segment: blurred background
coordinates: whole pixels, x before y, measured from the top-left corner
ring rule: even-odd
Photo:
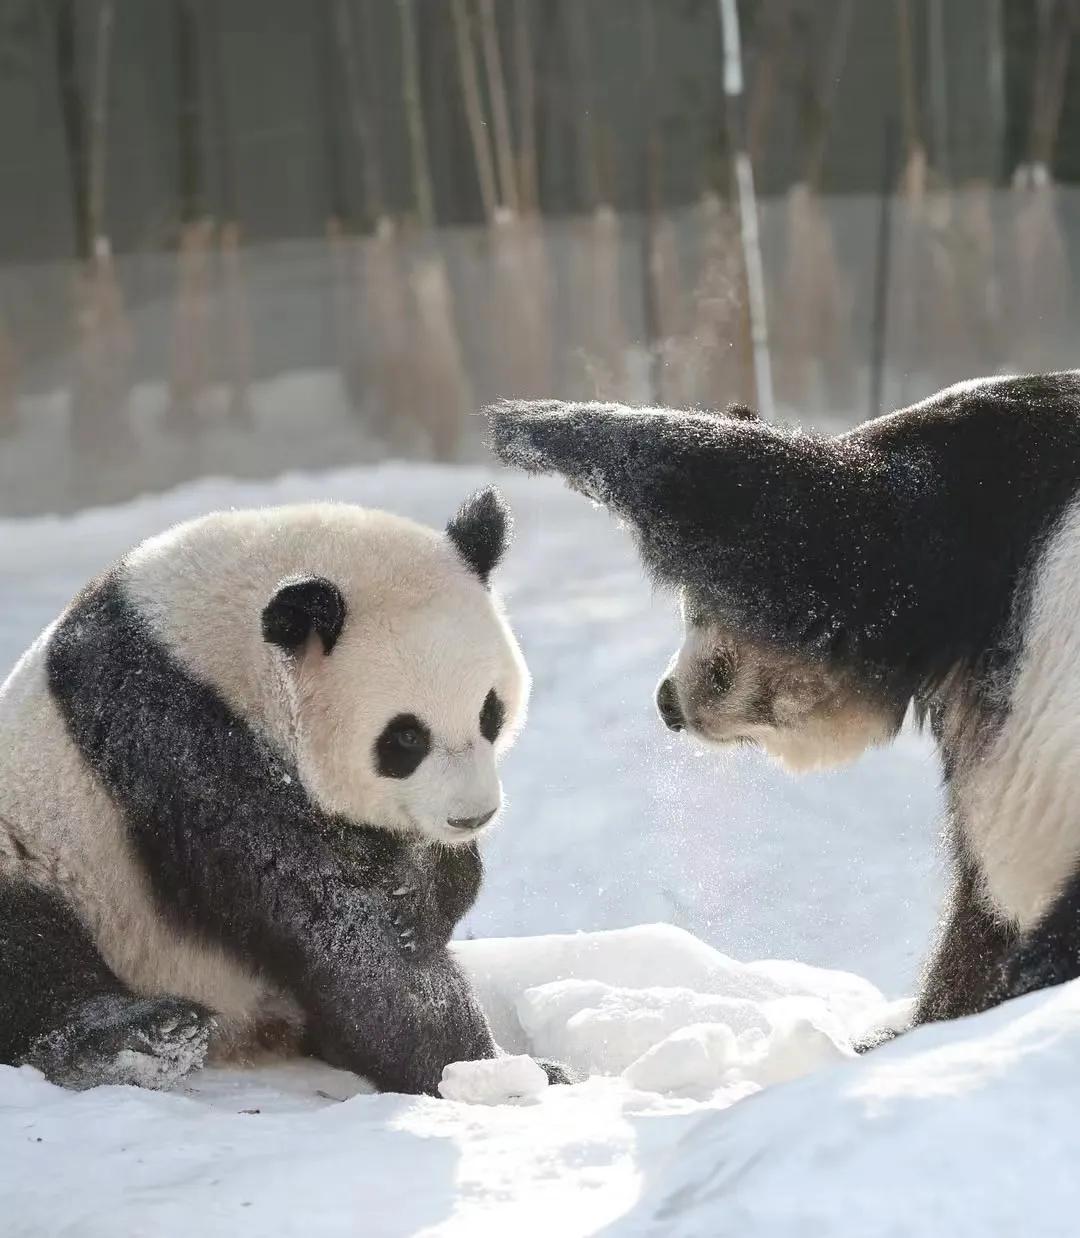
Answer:
[[[0,515],[72,511],[210,474],[257,477],[351,461],[480,458],[478,406],[502,395],[556,395],[709,406],[745,399],[778,417],[835,428],[974,374],[1074,364],[1074,269],[1080,238],[1080,65],[1073,56],[1078,0],[412,0],[0,0]]]

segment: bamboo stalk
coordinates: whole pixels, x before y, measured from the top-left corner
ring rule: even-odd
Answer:
[[[493,0],[479,0],[483,55],[494,128],[496,163],[499,176],[501,203],[515,213],[520,211],[520,203],[506,89]]]
[[[598,145],[593,93],[591,89],[593,74],[590,52],[590,39],[587,17],[586,0],[566,0],[564,11],[567,20],[570,61],[578,96],[577,117],[579,172],[585,205],[594,209],[602,203],[602,197]]]
[[[1051,169],[1056,147],[1065,97],[1065,88],[1074,32],[1080,6],[1076,0],[1057,0],[1052,11],[1042,20],[1036,66],[1029,138],[1029,163],[1034,168]]]
[[[99,0],[95,46],[94,86],[92,102],[89,162],[89,181],[87,211],[89,232],[95,254],[105,243],[104,215],[106,178],[108,86],[113,18],[113,0]]]
[[[86,123],[83,95],[79,80],[76,44],[76,0],[57,0],[55,36],[55,56],[60,97],[60,106],[71,186],[72,217],[76,256],[83,261],[89,261],[93,250],[93,239],[89,215],[89,190],[87,177]]]
[[[334,0],[334,21],[343,72],[348,118],[361,161],[368,218],[373,221],[385,214],[385,197],[380,164],[376,152],[376,138],[371,126],[356,55],[349,0]]]
[[[456,38],[458,66],[461,79],[464,105],[474,156],[474,160],[485,218],[490,222],[494,219],[498,202],[493,158],[489,142],[480,88],[479,75],[465,0],[451,0],[451,10]]]
[[[752,163],[745,145],[745,136],[740,125],[743,93],[743,75],[738,13],[735,0],[718,0],[723,37],[724,55],[723,83],[733,159],[748,303],[755,384],[758,408],[762,417],[770,418],[774,411],[774,403],[766,308],[763,265],[758,230],[758,215]]]
[[[401,34],[403,70],[402,94],[409,136],[414,202],[420,224],[425,230],[433,229],[436,220],[433,189],[424,120],[420,78],[419,55],[414,0],[397,0]]]
[[[855,0],[839,0],[829,39],[827,55],[824,59],[824,69],[815,82],[814,89],[813,123],[810,128],[806,147],[803,180],[814,192],[820,188],[825,153],[833,116],[838,84],[846,60],[855,9]]]
[[[515,75],[518,87],[516,103],[519,140],[518,159],[521,207],[524,212],[536,212],[539,208],[539,173],[536,130],[536,80],[532,52],[529,0],[515,0],[514,17]]]

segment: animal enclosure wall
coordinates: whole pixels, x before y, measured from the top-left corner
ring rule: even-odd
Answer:
[[[0,270],[0,511],[11,514],[70,509],[124,498],[206,474],[253,476],[380,458],[476,458],[481,450],[480,405],[503,396],[544,395],[710,406],[754,397],[740,244],[734,213],[717,198],[650,217],[599,209],[591,215],[554,219],[505,217],[489,226],[373,233],[243,247],[227,229],[195,228],[178,252],[100,257],[90,262],[8,266]],[[1077,360],[1074,270],[1080,247],[1080,191],[1066,186],[899,195],[884,203],[871,196],[817,197],[801,187],[760,204],[772,361],[780,418],[833,428],[924,396],[943,384],[982,373],[1070,367]]]

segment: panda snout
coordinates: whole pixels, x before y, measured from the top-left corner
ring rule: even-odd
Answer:
[[[659,685],[656,694],[656,706],[662,720],[669,729],[675,732],[683,731],[686,727],[686,721],[680,705],[674,683],[671,677],[665,677]]]
[[[477,831],[489,823],[496,814],[497,809],[492,809],[487,812],[477,816],[457,818],[449,818],[447,823],[450,828],[464,833]]]

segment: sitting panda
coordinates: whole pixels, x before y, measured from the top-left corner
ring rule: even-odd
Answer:
[[[548,402],[508,403],[491,410],[495,450],[503,460],[535,472],[555,472],[630,525],[651,576],[680,590],[686,638],[657,690],[657,707],[667,725],[717,743],[757,744],[796,770],[843,761],[896,735],[910,706],[931,728],[942,759],[955,881],[937,945],[925,972],[914,1016],[915,1024],[973,1013],[1006,999],[1080,974],[1080,372],[971,381],[833,438],[763,424],[743,407],[719,414]]]
[[[497,1051],[479,1004],[446,948],[453,929],[477,896],[482,871],[476,841],[501,807],[496,758],[510,743],[525,709],[528,681],[521,655],[488,582],[507,545],[508,516],[497,494],[489,489],[467,501],[442,535],[396,516],[343,504],[213,513],[146,541],[86,588],[28,650],[0,690],[0,1063],[34,1065],[55,1082],[78,1088],[110,1082],[166,1087],[206,1058],[249,1061],[256,1052],[302,1050],[365,1076],[382,1090],[434,1094],[448,1062],[493,1057]]]

